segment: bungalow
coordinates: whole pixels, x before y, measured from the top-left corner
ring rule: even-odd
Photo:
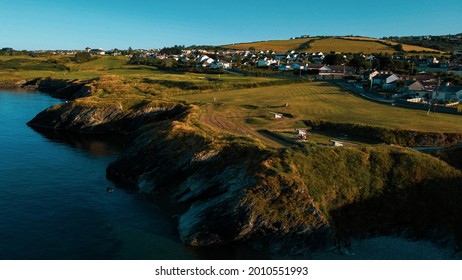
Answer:
[[[404,89],[404,94],[409,94],[412,96],[428,99],[432,94],[433,88],[428,88],[428,83],[424,82],[409,80],[407,80]]]

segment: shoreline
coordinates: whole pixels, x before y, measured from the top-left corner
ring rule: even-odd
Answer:
[[[211,134],[209,130],[196,121],[197,109],[183,105],[176,110],[168,109],[153,111],[138,109],[125,115],[104,107],[93,107],[71,101],[39,114],[29,123],[33,126],[45,126],[52,124],[51,129],[66,130],[74,130],[80,133],[94,133],[96,126],[102,132],[115,129],[121,131],[130,128],[134,136],[120,157],[107,167],[107,177],[119,184],[124,185],[129,184],[128,188],[150,196],[160,192],[170,198],[172,202],[186,210],[179,214],[178,225],[180,236],[184,243],[195,246],[223,246],[227,244],[246,244],[275,256],[307,257],[321,249],[336,243],[336,232],[349,231],[342,227],[333,229],[329,217],[314,203],[310,188],[303,179],[281,170],[274,174],[273,164],[265,165],[273,161],[280,161],[280,151],[289,150],[299,153],[297,149],[292,148],[279,150],[264,147],[250,139]],[[379,148],[414,157],[418,155],[411,151],[404,152],[398,147]],[[126,121],[141,110],[139,121],[132,123]],[[316,153],[330,152],[330,147],[314,149]],[[304,209],[299,217],[294,218],[295,209]],[[104,121],[95,125],[94,118]],[[336,218],[349,214],[349,210]],[[268,210],[275,212],[270,217]],[[349,148],[352,152],[358,148]],[[393,219],[387,222],[393,225]],[[350,236],[343,233],[339,236]],[[285,195],[291,202],[286,201]]]

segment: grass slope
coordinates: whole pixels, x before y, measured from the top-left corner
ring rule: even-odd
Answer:
[[[257,50],[272,50],[278,52],[286,52],[292,50],[300,50],[304,52],[323,52],[327,53],[331,52],[354,53],[363,53],[367,54],[374,53],[394,53],[397,51],[392,47],[399,43],[387,40],[381,40],[373,38],[361,37],[328,37],[326,38],[308,38],[289,40],[273,40],[260,42],[225,45],[224,48],[239,50],[249,50],[249,48],[254,48]],[[403,44],[403,50],[406,52],[434,52],[441,53],[437,50],[405,44]],[[303,47],[309,43],[309,48],[305,48]]]
[[[226,45],[222,46],[227,49],[242,50],[249,50],[249,48],[254,48],[257,50],[271,50],[277,52],[285,52],[298,49],[301,45],[308,42],[312,40],[312,38],[309,39],[305,38],[300,39],[286,40],[273,40],[258,42],[243,43]]]
[[[462,132],[462,118],[456,115],[442,114],[428,114],[424,111],[405,109],[371,102],[358,97],[334,85],[323,82],[314,82],[288,85],[215,92],[208,92],[178,96],[177,99],[201,105],[202,113],[202,121],[221,131],[230,132],[243,135],[250,135],[261,138],[255,131],[261,129],[288,129],[292,130],[297,127],[304,127],[303,120],[310,119],[322,119],[335,122],[364,124],[411,130],[431,132]],[[284,113],[287,117],[275,120],[270,112]],[[284,105],[288,103],[288,108]]]

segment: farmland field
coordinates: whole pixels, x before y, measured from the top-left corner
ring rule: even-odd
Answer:
[[[348,52],[357,53],[393,53],[396,51],[390,47],[375,41],[357,40],[351,40],[332,38],[327,38],[325,39],[316,40],[310,44],[310,48],[306,51],[315,52],[325,52],[323,53],[335,52],[350,53]]]
[[[340,37],[314,38],[305,38],[290,40],[274,40],[258,42],[226,45],[222,47],[229,49],[242,50],[249,50],[249,48],[253,48],[256,50],[272,50],[276,52],[283,52],[300,49],[304,52],[322,52],[327,53],[333,51],[333,52],[354,53],[394,53],[397,51],[392,47],[398,43],[391,41],[365,37]],[[440,51],[428,48],[404,44],[402,49],[406,52],[440,52]],[[304,44],[306,44],[309,43],[310,48],[303,48]]]
[[[297,49],[303,44],[308,42],[314,38],[300,38],[302,39],[284,40],[271,40],[259,42],[243,43],[233,44],[222,46],[227,49],[244,50],[249,50],[249,48],[255,48],[255,50],[271,50],[277,52],[285,52]]]

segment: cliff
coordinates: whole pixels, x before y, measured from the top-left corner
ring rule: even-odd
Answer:
[[[280,257],[308,256],[314,250],[335,244],[353,234],[387,233],[400,228],[411,228],[416,234],[437,228],[454,235],[456,240],[461,241],[462,232],[460,224],[462,191],[460,187],[462,173],[436,158],[407,149],[385,145],[366,147],[324,147],[312,145],[282,149],[271,148],[249,138],[217,133],[198,121],[199,107],[156,101],[146,101],[123,104],[117,98],[100,100],[95,97],[88,97],[52,107],[39,114],[30,122],[29,126],[93,133],[113,132],[130,134],[132,138],[124,152],[107,169],[107,177],[120,185],[146,194],[165,198],[178,216],[178,230],[182,241],[193,246],[221,246],[232,243],[244,242],[255,248]]]
[[[91,94],[91,90],[90,81],[86,81],[74,80],[71,81],[62,79],[44,78],[29,79],[31,80],[22,79],[0,80],[0,88],[7,89],[22,89],[34,91],[39,91],[47,93],[54,97],[62,99],[76,99],[82,97],[88,96]]]

